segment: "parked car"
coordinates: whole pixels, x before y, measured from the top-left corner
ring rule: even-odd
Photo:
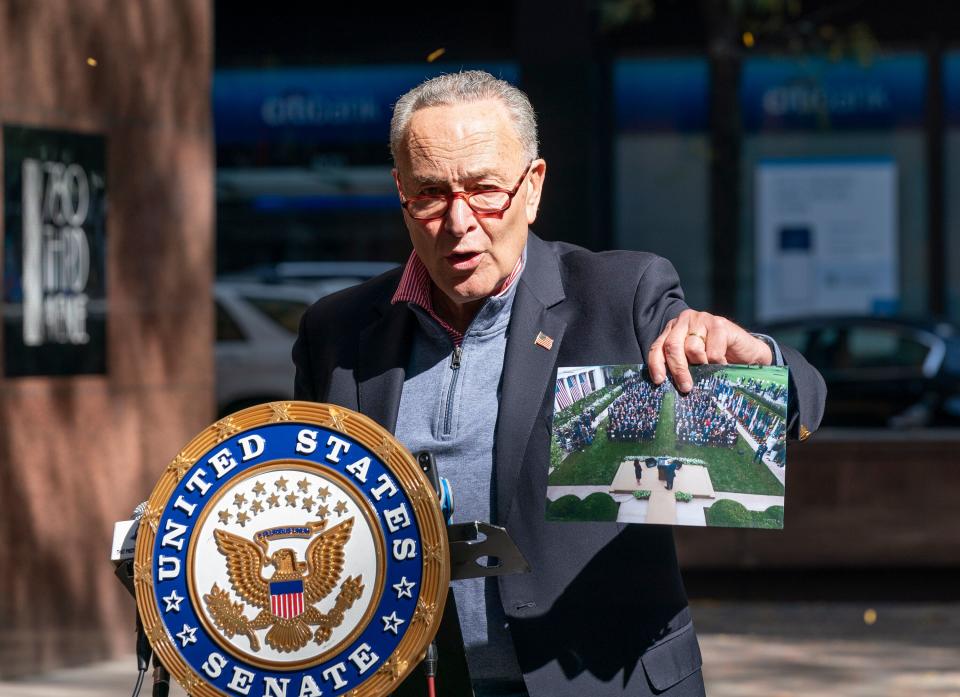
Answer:
[[[292,262],[260,267],[250,271],[222,276],[214,286],[216,321],[216,400],[218,415],[223,416],[254,404],[292,398],[294,373],[291,352],[303,311],[319,298],[351,286],[397,267],[395,263],[361,262]]]
[[[216,369],[216,400],[218,415],[222,416],[252,405],[292,397],[294,373],[291,352],[302,313],[319,297],[311,288],[236,281],[218,281],[214,286],[216,325],[215,363]]]
[[[898,428],[960,424],[960,333],[950,323],[907,319],[858,316],[797,319],[773,324],[758,329],[801,351],[821,372],[827,384],[828,395],[823,426],[874,426]]]
[[[318,297],[341,290],[396,268],[398,264],[390,262],[356,261],[332,262],[299,261],[257,266],[244,271],[230,273],[222,276],[223,280],[254,281],[267,284],[294,284],[313,287],[318,291]]]

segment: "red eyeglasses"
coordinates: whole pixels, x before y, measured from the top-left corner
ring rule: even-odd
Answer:
[[[432,220],[444,217],[448,211],[454,199],[462,198],[477,215],[493,215],[506,211],[510,207],[524,180],[531,169],[532,161],[527,166],[516,185],[511,189],[487,189],[474,192],[460,191],[447,194],[431,195],[424,195],[407,198],[401,193],[401,205],[412,218],[419,220]]]

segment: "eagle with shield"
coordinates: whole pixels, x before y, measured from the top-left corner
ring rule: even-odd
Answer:
[[[320,612],[314,605],[327,597],[337,585],[344,568],[344,547],[351,537],[353,518],[349,518],[326,531],[326,520],[306,524],[314,538],[305,551],[306,561],[298,561],[296,551],[290,548],[282,548],[267,556],[266,536],[255,535],[256,543],[221,529],[213,530],[217,548],[226,559],[227,573],[234,593],[260,612],[251,620],[246,615],[247,606],[243,602],[233,603],[229,594],[215,583],[203,598],[216,627],[229,638],[238,635],[247,636],[252,651],[260,651],[257,630],[269,629],[265,637],[266,643],[278,652],[294,652],[304,647],[311,639],[321,645],[329,639],[334,629],[343,622],[344,614],[363,593],[362,575],[347,577],[342,583],[333,608],[327,613]],[[263,577],[263,570],[269,566],[274,567],[274,573],[268,578]]]

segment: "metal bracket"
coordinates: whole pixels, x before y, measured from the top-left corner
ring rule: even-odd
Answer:
[[[457,580],[522,573],[527,573],[531,570],[529,564],[508,534],[505,528],[478,521],[452,525],[447,528],[450,552],[450,566],[451,580]]]

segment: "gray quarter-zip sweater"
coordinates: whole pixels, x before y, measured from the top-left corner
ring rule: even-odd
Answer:
[[[434,455],[439,473],[449,480],[455,498],[454,522],[495,521],[496,513],[493,509],[494,439],[499,406],[500,384],[512,305],[519,279],[515,280],[503,295],[488,298],[466,331],[461,346],[456,348],[447,332],[422,308],[410,303],[418,321],[398,412],[395,435],[410,451],[429,450]],[[454,581],[453,588],[467,652],[467,659],[472,679],[521,679],[520,673],[495,578]]]

